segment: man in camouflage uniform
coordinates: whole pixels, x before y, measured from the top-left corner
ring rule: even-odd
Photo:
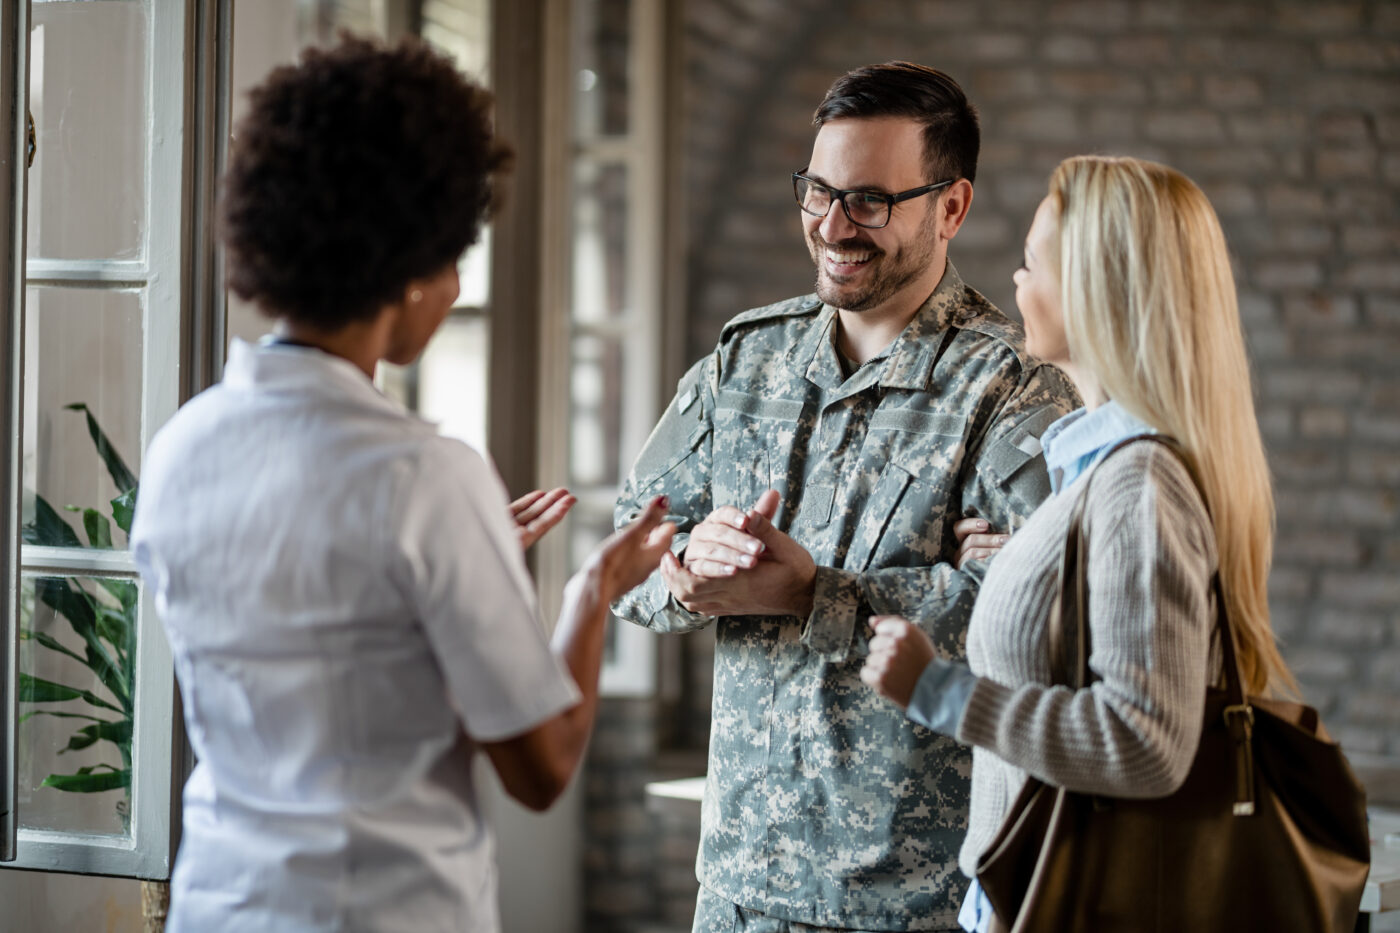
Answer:
[[[1038,436],[1079,402],[1059,371],[1026,358],[1021,330],[961,279],[945,255],[970,206],[978,145],[976,114],[955,82],[931,68],[892,62],[855,71],[837,81],[816,113],[817,134],[810,166],[793,178],[817,275],[817,294],[742,313],[723,328],[716,351],[692,367],[636,463],[616,507],[622,524],[656,494],[668,494],[680,531],[659,572],[615,606],[618,615],[659,632],[685,632],[716,625],[714,700],[708,776],[703,806],[696,931],[953,930],[966,883],[955,866],[966,819],[971,755],[964,747],[911,723],[858,679],[871,614],[899,614],[919,623],[949,657],[960,657],[980,571],[955,568],[954,520],[971,513],[1006,531],[1019,526],[1049,492]]]

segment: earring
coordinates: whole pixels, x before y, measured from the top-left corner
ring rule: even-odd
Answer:
[[[409,295],[410,301],[416,303],[421,301],[423,297],[423,293],[421,289],[416,288],[411,290]]]

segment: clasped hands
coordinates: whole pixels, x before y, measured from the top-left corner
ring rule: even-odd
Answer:
[[[792,615],[804,619],[812,612],[816,567],[808,551],[773,524],[781,498],[776,490],[766,490],[748,512],[733,506],[721,506],[692,528],[682,561],[670,553],[663,555],[660,568],[665,583],[677,602],[689,611],[709,615]]]

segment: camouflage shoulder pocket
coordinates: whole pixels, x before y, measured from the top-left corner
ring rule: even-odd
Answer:
[[[659,481],[692,455],[710,432],[711,424],[701,380],[705,360],[700,360],[679,381],[676,394],[645,444],[633,468],[637,488],[644,489]]]

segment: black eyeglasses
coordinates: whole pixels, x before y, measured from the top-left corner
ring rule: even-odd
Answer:
[[[803,211],[818,217],[826,217],[834,200],[839,199],[848,219],[857,226],[868,228],[882,228],[888,224],[895,204],[938,190],[953,183],[952,179],[892,194],[863,190],[844,190],[830,188],[806,176],[799,171],[792,174],[796,199]]]

